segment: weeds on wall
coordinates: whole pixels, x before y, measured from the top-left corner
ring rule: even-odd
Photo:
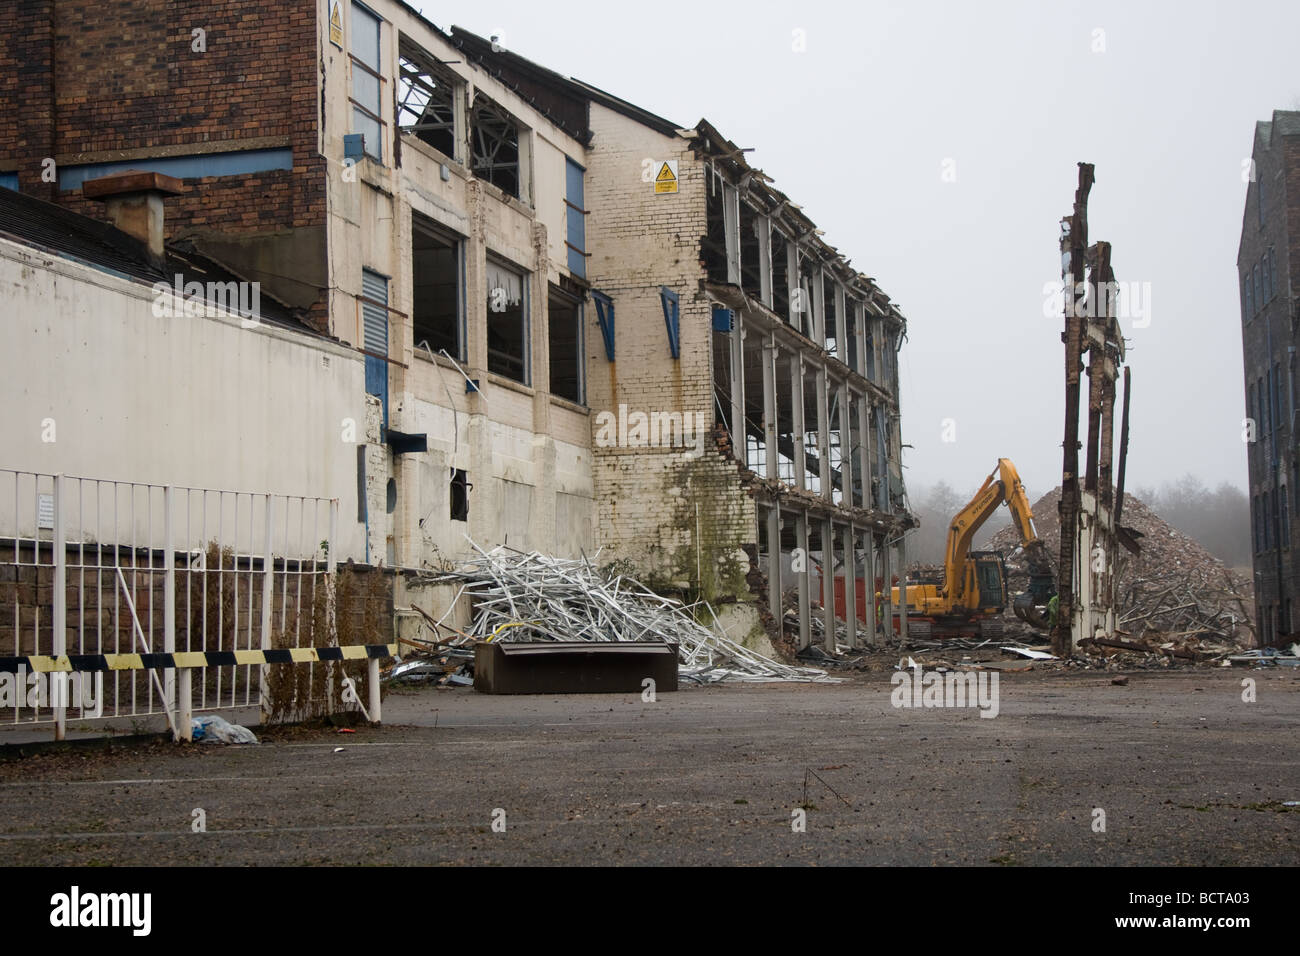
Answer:
[[[387,577],[377,570],[357,569],[349,564],[338,569],[332,582],[324,572],[300,575],[282,568],[272,575],[272,616],[271,647],[278,649],[388,643],[391,639],[392,619]],[[237,557],[231,548],[219,549],[214,541],[206,549],[203,566],[183,572],[188,578],[183,585],[178,573],[178,607],[188,607],[189,649],[210,651],[260,648],[263,573]],[[267,664],[265,719],[272,723],[305,721],[358,709],[345,692],[345,679],[351,677],[357,700],[367,700],[367,661]],[[258,702],[260,671],[255,665],[232,668],[205,668],[204,685],[209,702],[241,704]]]

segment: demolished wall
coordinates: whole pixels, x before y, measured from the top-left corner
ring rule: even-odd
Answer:
[[[1122,513],[1123,525],[1140,533],[1138,556],[1121,550],[1117,587],[1117,621],[1120,632],[1137,637],[1149,631],[1169,635],[1201,633],[1249,646],[1254,640],[1254,596],[1250,578],[1230,569],[1198,543],[1170,526],[1142,501],[1126,493]],[[1032,504],[1035,526],[1050,555],[1058,554],[1060,538],[1058,504],[1062,490],[1058,487]],[[1015,527],[1006,527],[991,537],[988,547],[1007,555],[1009,596],[1027,588],[1028,571],[1015,552],[1019,544]]]

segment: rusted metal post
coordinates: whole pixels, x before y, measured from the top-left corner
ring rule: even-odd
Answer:
[[[1118,464],[1115,509],[1115,527],[1119,529],[1123,511],[1126,465],[1129,435],[1129,406],[1131,390],[1131,371],[1127,366],[1124,371],[1124,388],[1121,418],[1120,447]]]
[[[1100,402],[1100,430],[1098,452],[1098,483],[1101,504],[1106,510],[1113,507],[1113,475],[1112,470],[1113,456],[1115,381],[1118,371],[1114,364],[1115,357],[1108,352],[1103,353],[1102,364],[1105,373]],[[1114,273],[1111,264],[1111,247],[1109,243],[1097,242],[1099,283],[1104,283],[1108,290],[1113,287]],[[1119,338],[1118,330],[1110,328],[1115,320],[1111,308],[1114,304],[1108,292],[1106,299],[1106,323],[1108,327],[1108,342],[1112,331]]]
[[[1082,317],[1077,314],[1075,290],[1084,275],[1087,240],[1087,200],[1094,178],[1094,166],[1080,162],[1078,186],[1072,215],[1067,219],[1061,242],[1064,263],[1065,323],[1065,429],[1064,434],[1062,492],[1059,507],[1061,535],[1058,574],[1058,611],[1052,644],[1055,655],[1067,655],[1073,651],[1071,632],[1074,604],[1074,570],[1079,504],[1078,472],[1080,376],[1082,349]]]

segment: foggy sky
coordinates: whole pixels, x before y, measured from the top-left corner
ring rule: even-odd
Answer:
[[[825,232],[824,239],[876,280],[909,319],[909,336],[900,358],[904,459],[909,481],[926,486],[943,478],[960,491],[971,490],[1002,456],[1017,462],[1032,499],[1060,482],[1063,417],[1062,318],[1044,316],[1044,285],[1059,280],[1059,219],[1070,212],[1080,160],[1097,165],[1089,209],[1090,241],[1111,241],[1117,279],[1149,285],[1149,326],[1123,323],[1134,377],[1128,487],[1157,486],[1190,471],[1209,484],[1247,485],[1241,422],[1245,412],[1236,256],[1246,191],[1241,165],[1251,154],[1254,125],[1277,109],[1300,109],[1300,71],[1295,67],[1300,5],[1293,2],[1065,2],[715,3],[503,2],[480,6],[414,0],[427,18],[445,30],[455,23],[482,35],[499,33],[506,47],[565,75],[576,77],[688,127],[704,116],[747,153]],[[956,441],[943,442],[943,420],[954,419]],[[806,52],[794,51],[794,30],[804,31]]]

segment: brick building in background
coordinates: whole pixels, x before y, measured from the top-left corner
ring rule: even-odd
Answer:
[[[1261,644],[1266,646],[1297,630],[1295,600],[1300,591],[1292,520],[1300,500],[1300,450],[1296,443],[1296,361],[1297,323],[1300,313],[1291,280],[1300,263],[1300,112],[1275,111],[1271,120],[1256,123],[1252,155],[1254,176],[1248,187],[1237,264],[1240,283],[1247,415],[1253,425],[1255,439],[1247,444],[1256,598]]]
[[[0,13],[0,184],[96,217],[104,211],[81,195],[83,182],[131,168],[182,178],[186,190],[166,200],[168,240],[223,263],[365,358],[365,420],[356,427],[356,486],[287,490],[339,497],[346,519],[363,526],[356,560],[420,569],[468,554],[469,543],[628,559],[652,582],[695,590],[728,606],[726,627],[763,645],[760,605],[782,620],[782,591],[799,588],[799,642],[806,644],[819,597],[833,615],[837,577],[860,581],[841,598],[846,617],[874,620],[873,579],[889,580],[891,557],[911,523],[902,477],[897,356],[907,326],[888,296],[825,241],[808,218],[707,121],[686,129],[580,82],[559,76],[463,30],[441,31],[400,0],[290,0],[270,5],[239,0],[127,0],[109,5],[77,0],[16,0]],[[121,473],[131,462],[75,462],[84,473]],[[322,450],[342,440],[332,429],[316,437]],[[754,569],[767,573],[767,594],[755,594]]]

